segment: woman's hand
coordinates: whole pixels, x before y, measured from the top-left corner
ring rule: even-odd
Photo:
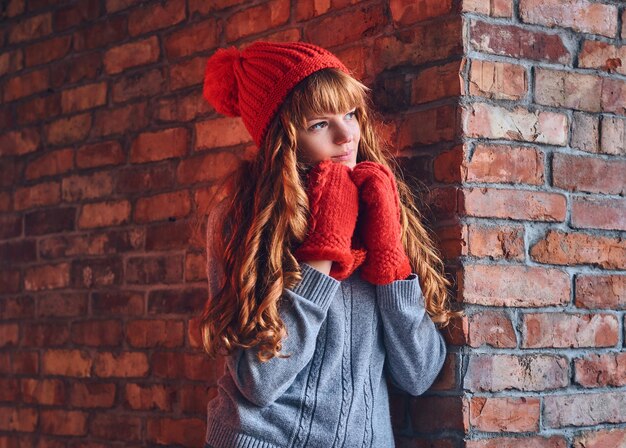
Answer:
[[[338,280],[342,280],[348,277],[355,268],[355,258],[351,245],[356,223],[358,212],[359,199],[357,187],[350,177],[350,167],[340,163],[335,163],[330,160],[323,160],[315,165],[309,173],[307,180],[307,194],[309,199],[310,219],[307,237],[294,253],[297,261],[326,260],[334,261],[330,271],[331,276]]]
[[[399,196],[394,174],[385,166],[374,162],[366,161],[357,164],[349,174],[359,190],[359,195],[365,210],[362,210],[363,220],[358,231],[367,251],[367,256],[361,271],[361,277],[371,283],[380,285],[389,283],[395,280],[405,279],[411,272],[410,262],[401,241],[400,206]]]

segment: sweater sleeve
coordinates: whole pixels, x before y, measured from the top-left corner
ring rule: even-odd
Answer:
[[[401,389],[414,396],[421,395],[433,384],[443,365],[447,351],[444,339],[427,313],[424,304],[424,299],[417,274],[412,273],[407,279],[395,281],[385,285],[377,285],[377,301],[382,319],[387,368],[393,383]]]
[[[340,285],[339,281],[315,269],[306,263],[301,263],[302,280],[293,289],[285,288],[283,295],[283,302],[278,309],[288,334],[283,340],[282,354],[292,354],[289,358],[274,358],[264,363],[258,360],[255,349],[236,349],[225,359],[229,372],[242,395],[253,404],[260,406],[266,406],[272,403],[289,388],[298,374],[308,363],[313,355],[319,330],[326,317],[330,304]],[[215,221],[223,209],[219,207],[218,211],[209,217],[207,225],[207,272],[209,300],[217,294],[223,273],[223,269],[211,249],[211,243]]]
[[[302,281],[293,289],[285,289],[285,300],[280,309],[280,314],[288,333],[283,340],[282,353],[292,355],[288,358],[275,357],[266,362],[260,362],[256,356],[257,350],[239,348],[225,359],[231,375],[238,389],[246,399],[258,406],[268,406],[286,391],[293,382],[298,374],[309,362],[313,356],[320,327],[326,318],[329,306],[340,284],[337,280],[320,272],[302,262]]]

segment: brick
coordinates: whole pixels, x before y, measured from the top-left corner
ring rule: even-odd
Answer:
[[[574,197],[571,208],[571,226],[575,228],[585,228],[615,230],[626,230],[626,199],[610,199],[579,197]]]
[[[33,128],[19,130],[21,131],[6,132],[0,135],[0,155],[1,157],[13,155],[24,155],[36,151],[40,144],[40,139],[38,131],[35,128]]]
[[[2,323],[0,326],[0,348],[4,348],[18,345],[17,344],[19,339],[19,327],[17,323]]]
[[[240,161],[233,153],[224,151],[224,152],[211,153],[181,160],[176,171],[177,182],[180,184],[193,184],[198,182],[216,180],[222,179],[226,176],[231,175],[237,168]]]
[[[12,73],[22,69],[24,65],[23,56],[23,52],[20,50],[16,50],[12,51],[8,51],[0,54],[0,76]]]
[[[128,259],[125,272],[125,279],[127,284],[178,283],[182,282],[183,272],[183,259],[179,256],[168,256],[166,257],[137,257]]]
[[[101,83],[86,85],[71,89],[65,90],[61,92],[61,105],[63,113],[70,113],[101,106],[106,104],[107,86],[105,82]]]
[[[77,175],[64,177],[62,181],[62,197],[65,202],[78,202],[90,199],[95,199],[103,197],[110,196],[114,188],[114,182],[112,172],[96,172],[88,175]]]
[[[376,37],[373,44],[372,51],[366,62],[366,73],[375,74],[394,67],[406,65],[412,65],[416,66],[425,63],[460,55],[463,53],[462,42],[462,22],[458,15],[446,19],[434,21],[409,28],[395,34]],[[334,26],[341,28],[345,27],[344,22]],[[358,36],[355,40],[359,40],[363,36]]]
[[[103,59],[101,53],[97,52],[80,54],[60,60],[54,64],[54,70],[51,72],[52,86],[60,90],[63,87],[69,84],[73,84],[86,81],[95,81],[100,75],[104,71],[103,66]]]
[[[60,201],[60,186],[58,182],[50,182],[46,183],[42,183],[27,187],[19,188],[15,190],[13,198],[14,208],[16,210],[22,210],[35,207],[56,204]]]
[[[469,429],[468,417],[465,408],[467,405],[463,402],[461,397],[426,396],[422,397],[411,398],[410,407],[411,422],[413,430],[421,432],[448,430],[464,430]],[[427,408],[429,412],[422,412]]]
[[[618,387],[626,385],[626,353],[615,353],[590,354],[579,358],[574,359],[575,382],[584,387]]]
[[[522,307],[534,307],[538,306],[563,305],[569,302],[570,290],[570,282],[568,274],[560,269],[536,267],[505,265],[465,265],[464,270],[462,288],[462,302],[493,306]]]
[[[35,313],[35,303],[33,298],[29,296],[23,296],[19,297],[6,297],[0,300],[0,320],[15,319],[29,319],[34,317]]]
[[[193,380],[201,380],[215,385],[216,380],[215,369],[210,360],[205,354],[201,353],[197,354],[193,353],[167,352],[154,352],[151,357],[152,372],[154,376],[161,378],[185,378]]]
[[[578,32],[604,35],[608,37],[615,37],[617,30],[617,6],[594,3],[587,0],[521,0],[519,7],[520,18],[523,22],[543,25],[551,27],[571,28]]]
[[[469,317],[469,345],[472,347],[480,347],[484,345],[500,348],[515,348],[517,345],[517,338],[510,318],[505,312],[499,311],[481,311]]]
[[[171,190],[177,186],[175,181],[176,169],[181,160],[171,159],[167,162],[158,164],[130,166],[117,172],[116,185],[116,192],[127,195],[134,193],[146,194],[151,191],[156,191]]]
[[[141,417],[129,415],[125,415],[106,413],[97,413],[90,423],[90,433],[99,438],[113,440],[123,440],[126,442],[138,442],[142,440],[141,429],[142,425],[142,421]]]
[[[608,392],[606,393],[548,396],[544,397],[543,425],[547,428],[558,428],[568,426],[589,426],[604,423],[623,423],[626,419],[626,392]]]
[[[23,125],[42,121],[61,114],[61,96],[58,92],[51,93],[45,92],[35,97],[23,101],[16,105],[16,119],[17,123]]]
[[[69,285],[70,275],[69,269],[70,265],[67,263],[60,263],[49,265],[33,266],[25,269],[24,276],[24,289],[28,291],[37,291],[49,289],[55,289],[64,288]]]
[[[91,24],[86,27],[76,31],[73,35],[73,46],[75,51],[83,51],[98,48],[104,48],[114,43],[122,40],[126,37],[127,23],[127,17],[123,15],[112,16],[108,15],[106,20]]]
[[[31,180],[46,176],[53,176],[58,174],[62,174],[73,169],[73,163],[74,151],[70,148],[63,149],[54,151],[50,151],[38,158],[31,161],[27,166],[24,174],[26,179]]]
[[[141,2],[141,0],[106,0],[106,11],[110,12],[114,12],[126,9],[132,6]]]
[[[122,340],[122,329],[121,322],[117,320],[91,320],[93,321],[73,322],[71,328],[72,338],[72,342],[77,345],[84,346],[118,346]]]
[[[468,448],[567,448],[567,440],[562,436],[554,436],[548,437],[532,436],[524,435],[526,436],[516,438],[506,437],[475,440],[468,440],[465,446]]]
[[[0,378],[0,401],[5,402],[17,402],[22,401],[20,389],[19,384],[19,380],[14,378]]]
[[[50,73],[47,67],[24,74],[18,75],[7,80],[3,86],[3,96],[4,102],[8,102],[42,92],[49,88],[50,84]]]
[[[157,62],[160,56],[160,51],[158,39],[155,35],[146,39],[132,42],[114,47],[108,50],[104,55],[104,66],[107,74],[115,74],[120,73],[130,68]]]
[[[618,46],[612,45],[606,42],[591,40],[584,40],[579,55],[578,66],[584,68],[591,68],[614,72],[624,75],[626,75],[626,64],[621,64],[617,63],[613,66],[610,61],[618,62],[616,60],[626,61],[626,45]]]
[[[385,12],[382,3],[374,3],[366,6],[362,6],[341,12],[335,15],[329,15],[322,19],[305,26],[303,33],[306,41],[312,41],[324,47],[331,47],[355,41],[365,36],[372,35],[377,35],[382,29],[386,21]],[[335,31],[331,33],[327,32],[330,29]]]
[[[535,82],[535,100],[537,103],[556,107],[560,107],[591,112],[598,112],[602,110],[601,102],[602,80],[600,76],[543,69],[536,69]]]
[[[9,372],[14,374],[35,375],[39,373],[39,354],[36,352],[31,352],[22,350],[19,352],[15,352],[11,353],[11,368]]]
[[[157,120],[161,122],[166,122],[191,121],[202,115],[206,115],[211,109],[209,105],[203,98],[199,98],[197,94],[194,93],[182,96],[180,95],[170,98],[159,98],[156,102],[156,109],[154,115]],[[199,122],[196,126],[196,141],[199,141],[198,128]],[[224,137],[230,137],[227,133]]]
[[[528,78],[526,70],[523,66],[492,61],[472,60],[469,75],[469,93],[473,96],[477,95],[492,99],[520,100],[526,95],[528,87]],[[427,89],[427,85],[422,85],[422,89]]]
[[[211,12],[216,11],[234,6],[239,5],[245,2],[245,0],[214,0],[210,2],[207,2],[203,0],[189,0],[189,7],[190,15],[196,13],[201,15],[205,15]]]
[[[548,193],[530,190],[482,188],[469,188],[464,191],[464,209],[463,214],[467,216],[505,218],[507,219],[541,221],[564,221],[566,214],[566,199],[564,195],[556,193]]]
[[[148,122],[147,117],[147,110],[145,102],[140,102],[113,109],[101,109],[96,111],[94,115],[94,123],[91,135],[94,137],[108,136],[114,134],[123,135],[131,131],[136,131],[146,126]]]
[[[92,364],[92,360],[87,352],[79,350],[63,349],[57,349],[55,350],[48,350],[44,352],[42,360],[43,372],[47,374],[76,377],[89,377]]]
[[[254,34],[283,25],[289,20],[290,12],[290,2],[287,0],[269,0],[265,4],[249,7],[233,14],[226,20],[224,32],[227,41],[231,42],[246,36]],[[319,42],[318,45],[323,45]]]
[[[8,35],[8,39],[10,43],[18,43],[36,39],[52,33],[52,18],[51,13],[44,13],[20,20],[15,24],[11,26]]]
[[[54,25],[56,31],[64,30],[89,21],[93,20],[99,16],[101,8],[99,2],[81,2],[74,5],[60,8],[55,11],[54,18]]]
[[[477,51],[516,58],[557,63],[567,65],[571,63],[572,57],[559,34],[551,34],[533,31],[512,25],[493,24],[471,19],[469,31],[469,42],[472,49]]]
[[[71,47],[71,36],[62,36],[39,42],[29,46],[24,49],[25,65],[28,67],[43,64],[65,57],[68,53]]]
[[[94,373],[100,377],[143,377],[147,375],[149,369],[147,357],[145,353],[135,352],[123,352],[119,354],[102,352],[97,354],[94,364]]]
[[[461,85],[459,81],[460,61],[454,61],[450,63],[438,66],[427,68],[419,72],[411,81],[411,104],[420,104],[444,98],[457,97],[461,94]],[[403,87],[399,96],[403,99],[404,91]],[[376,104],[380,104],[379,100]]]
[[[572,135],[570,145],[571,147],[587,152],[596,153],[600,151],[599,140],[599,121],[597,116],[579,112],[573,112]]]
[[[65,405],[65,386],[62,380],[58,379],[45,379],[23,378],[20,381],[20,391],[23,403],[46,405]]]
[[[165,72],[163,68],[157,68],[155,69],[127,76],[116,82],[113,86],[111,95],[112,99],[115,103],[124,102],[133,99],[144,97],[152,97],[160,95],[163,91],[167,89],[167,81]]]
[[[147,440],[161,444],[179,444],[188,447],[195,447],[200,446],[204,443],[205,429],[205,421],[193,418],[179,419],[150,417],[147,422]]]
[[[40,412],[41,422],[41,432],[45,434],[62,435],[76,436],[85,435],[87,432],[86,424],[87,420],[87,414],[79,411],[53,410],[43,410]]]
[[[145,230],[140,228],[120,230],[98,233],[78,234],[71,236],[54,236],[39,240],[39,250],[40,258],[47,259],[51,259],[81,255],[110,255],[140,249]]]
[[[206,412],[207,404],[209,399],[208,394],[208,387],[203,385],[184,385],[178,389],[179,393],[179,408],[185,413],[191,413],[200,414]]]
[[[36,408],[18,408],[11,406],[8,407],[0,406],[0,430],[7,431],[34,432],[37,426],[38,420],[38,412]]]
[[[23,239],[19,240],[14,240],[0,245],[0,259],[9,260],[15,263],[20,263],[33,262],[37,260],[37,254],[36,241],[33,239]]]
[[[486,15],[493,17],[511,17],[513,8],[512,0],[462,0],[462,12],[471,12]]]
[[[577,274],[575,281],[575,305],[578,307],[594,309],[599,308],[611,309],[615,310],[622,309],[626,309],[626,276],[622,275],[591,275]]]
[[[129,201],[123,200],[121,201],[110,201],[99,203],[94,203],[84,204],[79,215],[78,224],[80,228],[89,228],[115,226],[128,223],[130,219],[130,211],[131,207]]]
[[[128,23],[128,30],[130,35],[134,36],[169,27],[181,22],[186,18],[185,5],[186,2],[182,0],[167,0],[166,2],[147,5],[143,5],[139,8],[133,9],[129,16]]]
[[[465,240],[469,248],[468,253],[477,257],[495,259],[524,260],[525,255],[524,238],[524,228],[519,226],[498,226],[494,227],[488,226],[469,225]]]
[[[195,123],[195,129],[196,137],[195,150],[204,149],[210,149],[250,143],[251,137],[244,125],[240,117],[226,117]]]
[[[76,166],[79,168],[92,168],[113,165],[119,165],[124,163],[126,158],[119,142],[112,140],[84,146],[80,147],[76,152]]]
[[[540,240],[530,248],[530,255],[535,262],[563,265],[574,265],[585,264],[606,269],[623,269],[626,265],[626,241],[621,238],[612,238],[580,233],[568,233],[560,231],[549,230],[545,238]]]
[[[610,161],[599,159],[592,157],[581,157],[558,153],[554,155],[552,163],[553,167],[553,183],[555,187],[566,189],[572,191],[582,191],[594,193],[613,194],[619,194],[623,195],[626,190],[626,185],[623,181],[623,174],[626,169],[626,162],[617,160],[615,161]]]
[[[71,384],[69,404],[74,407],[83,408],[108,408],[114,405],[116,390],[116,385],[111,383],[78,382]]]
[[[84,260],[74,260],[72,263],[72,286],[80,289],[85,288],[89,289],[97,286],[120,285],[123,274],[123,266],[121,257],[111,256],[111,257],[95,259],[95,258]]]
[[[576,314],[554,313],[530,313],[522,315],[522,348],[529,348],[545,347],[564,348],[601,347],[613,347],[618,343],[619,324],[615,316],[607,314]]]
[[[50,145],[64,145],[77,142],[86,138],[89,133],[92,124],[91,115],[92,114],[87,113],[79,115],[75,115],[71,117],[58,119],[49,124],[45,125],[44,129],[46,140]]]
[[[61,346],[66,344],[69,340],[69,330],[67,324],[59,322],[34,323],[30,322],[26,323],[22,323],[22,329],[23,333],[22,342],[22,346],[44,347]]]
[[[171,220],[188,216],[191,210],[191,201],[188,191],[183,190],[175,192],[159,194],[155,196],[140,198],[136,201],[133,221],[139,223],[143,223],[167,219]]]
[[[104,315],[135,316],[143,314],[145,305],[144,292],[140,291],[131,291],[118,290],[114,291],[107,291],[93,292],[91,295],[91,304],[92,312],[98,315]]]
[[[205,300],[206,291],[202,289],[194,289],[193,288],[178,290],[154,290],[150,291],[148,299],[148,314],[186,314],[198,312],[202,307]]]
[[[421,4],[417,4],[411,0],[391,0],[389,5],[393,21],[401,25],[406,25],[449,14],[452,12],[452,1],[448,0],[435,2],[426,2]]]
[[[457,354],[449,353],[446,356],[443,366],[430,388],[433,391],[447,390],[449,391],[457,388],[456,373],[457,372],[459,363]]]
[[[606,430],[592,431],[584,431],[575,435],[572,447],[575,448],[592,448],[615,447],[619,447],[626,446],[626,430],[622,429],[604,429]]]
[[[197,58],[187,59],[175,64],[171,64],[169,72],[169,82],[170,90],[172,91],[188,87],[194,85],[198,85],[202,82],[202,78],[206,65],[206,57],[195,57]]]
[[[561,146],[566,145],[568,133],[568,120],[566,115],[559,113],[544,111],[533,112],[519,106],[511,110],[502,107],[489,105],[484,103],[473,103],[463,110],[463,127],[468,137],[515,140],[536,143],[543,143]]]
[[[12,270],[7,268],[0,272],[0,286],[2,287],[2,291],[9,293],[16,293],[20,291],[21,280],[20,271],[18,270]]]
[[[130,161],[134,163],[142,163],[161,160],[176,157],[180,157],[186,154],[189,143],[189,134],[186,128],[173,128],[155,132],[142,133],[133,141],[130,152]]]
[[[87,314],[87,294],[83,293],[71,293],[60,291],[56,293],[45,294],[38,297],[37,302],[37,317],[75,317]]]
[[[134,410],[151,410],[168,411],[172,409],[172,405],[177,391],[174,387],[162,384],[152,384],[146,385],[131,383],[125,385],[124,397],[126,406]],[[181,393],[187,388],[190,386],[183,386]]]
[[[618,117],[604,116],[601,123],[601,127],[600,152],[605,154],[618,155],[626,155],[626,119]]]
[[[183,324],[182,321],[166,320],[135,320],[127,323],[126,330],[126,337],[129,344],[133,347],[139,348],[162,347],[172,348],[182,346],[184,342]]]
[[[539,431],[540,402],[539,398],[529,397],[473,397],[470,402],[470,423],[474,429],[481,431],[492,432],[535,432]]]
[[[216,19],[211,19],[188,26],[179,31],[171,33],[165,37],[164,44],[168,60],[172,60],[190,55],[205,50],[210,50],[218,46],[218,28]]]
[[[72,207],[60,207],[42,210],[38,210],[27,213],[24,218],[25,235],[41,235],[66,231],[70,231],[74,230],[76,208]]]
[[[602,78],[601,109],[605,112],[612,112],[619,115],[626,115],[626,82],[620,79],[604,78]]]
[[[517,184],[522,183],[536,185],[544,184],[545,157],[544,153],[534,148],[505,146],[501,145],[488,145],[478,144],[474,150],[471,160],[464,163],[467,169],[466,182],[492,182]]]
[[[444,105],[433,109],[429,109],[407,114],[398,127],[396,147],[399,150],[413,146],[437,143],[444,141],[453,141],[458,131],[458,109],[453,105]],[[418,124],[426,122],[432,123],[432,126],[422,126]]]
[[[476,354],[470,356],[467,373],[464,378],[464,387],[472,391],[502,391],[510,389],[515,389],[525,391],[541,391],[566,387],[569,383],[568,362],[564,357],[534,354],[530,355],[504,355]]]

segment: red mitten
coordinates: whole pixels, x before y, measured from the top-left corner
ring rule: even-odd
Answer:
[[[381,285],[404,279],[410,274],[412,269],[401,240],[400,205],[399,196],[394,174],[385,166],[374,162],[366,161],[357,164],[350,174],[354,182],[359,189],[359,195],[364,208],[364,219],[360,231],[362,239],[367,250],[367,257],[362,267],[361,277],[373,284]]]
[[[357,188],[349,176],[350,168],[343,164],[325,160],[318,163],[309,173],[307,181],[307,192],[309,200],[310,217],[309,228],[306,239],[297,249],[294,254],[298,261],[322,260],[333,260],[330,275],[338,280],[342,280],[348,277],[355,268],[355,258],[351,247],[351,243],[357,219],[359,199]]]

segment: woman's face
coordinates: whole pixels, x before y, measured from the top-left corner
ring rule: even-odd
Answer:
[[[322,160],[330,159],[335,162],[344,164],[351,168],[356,165],[357,153],[360,137],[360,129],[354,108],[346,113],[338,114],[325,114],[321,116],[306,116],[305,127],[297,130],[297,142],[301,157],[305,163],[314,164]]]

